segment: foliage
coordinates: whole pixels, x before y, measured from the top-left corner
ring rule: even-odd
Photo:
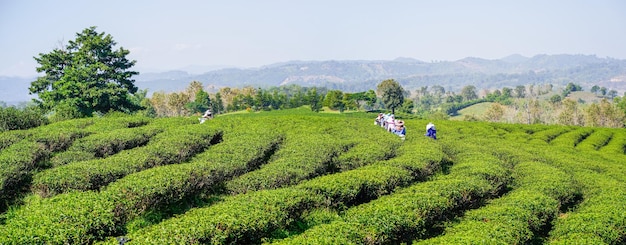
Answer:
[[[571,92],[582,91],[583,91],[581,86],[570,82],[570,84],[569,82],[561,93],[562,97],[567,97]],[[604,91],[603,96],[606,92],[606,88],[604,88],[605,93]]]
[[[90,27],[76,34],[76,39],[69,41],[68,45],[54,50],[46,54],[41,53],[35,59],[40,66],[36,71],[46,73],[30,84],[30,94],[38,94],[39,98],[38,103],[45,109],[55,111],[59,118],[71,118],[92,116],[94,112],[103,114],[112,111],[134,112],[142,108],[131,101],[130,96],[138,91],[131,76],[139,74],[137,72],[128,70],[134,66],[135,61],[129,61],[126,57],[130,52],[122,48],[114,51],[113,47],[117,44],[110,35],[96,32],[96,27]]]
[[[485,118],[487,121],[496,122],[500,121],[502,117],[504,114],[504,107],[501,105],[497,103],[493,103],[489,109],[485,112]]]
[[[464,87],[463,87],[461,91],[461,96],[462,96],[464,101],[469,101],[478,99],[477,93],[476,91],[476,87],[472,85],[468,85]],[[503,92],[503,95],[507,97],[510,97],[510,93]]]
[[[345,111],[346,105],[344,101],[343,98],[344,97],[342,92],[338,90],[331,90],[326,94],[322,105],[326,106],[334,110],[338,110],[341,112]]]
[[[195,100],[186,104],[185,103],[185,107],[189,112],[194,113],[202,113],[208,109],[211,108],[211,101],[209,97],[209,96],[210,95],[203,90],[201,89],[195,93]]]
[[[14,107],[0,107],[0,132],[9,130],[28,129],[47,124],[48,120],[42,113],[42,112],[33,107],[29,107],[24,109],[18,109]]]
[[[382,98],[383,104],[384,102],[385,107],[392,110],[392,114],[395,114],[395,109],[400,107],[404,102],[404,94],[405,92],[401,85],[393,79],[388,79],[383,81],[377,85],[377,92]]]

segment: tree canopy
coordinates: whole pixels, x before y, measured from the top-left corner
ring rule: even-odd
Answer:
[[[38,94],[39,99],[35,101],[46,110],[54,111],[58,116],[73,118],[91,116],[94,112],[103,113],[114,111],[132,112],[141,109],[140,105],[132,102],[131,95],[137,92],[138,88],[134,84],[132,76],[140,73],[128,70],[135,65],[136,61],[130,61],[126,57],[130,52],[122,47],[116,50],[112,49],[116,44],[111,35],[97,32],[95,27],[90,27],[76,34],[76,39],[69,41],[67,45],[55,49],[49,53],[40,53],[35,59],[40,66],[36,68],[39,73],[45,73],[30,84],[30,94]]]
[[[391,109],[395,115],[395,109],[400,107],[404,102],[404,90],[398,82],[393,79],[387,79],[377,85],[377,93],[382,96],[382,100],[386,108]]]

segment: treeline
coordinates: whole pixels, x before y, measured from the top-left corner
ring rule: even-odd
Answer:
[[[534,124],[554,124],[601,127],[623,127],[626,120],[626,99],[617,95],[617,91],[603,87],[593,86],[590,91],[603,100],[589,104],[582,99],[574,100],[568,97],[572,92],[583,91],[580,85],[570,83],[557,92],[552,84],[517,86],[513,88],[506,87],[492,90],[484,89],[480,90],[472,85],[465,86],[459,92],[448,91],[441,85],[425,86],[413,91],[403,90],[403,102],[394,109],[406,116],[428,119],[447,119],[458,114],[460,110],[479,103],[489,102],[493,103],[483,115],[465,115],[463,120]],[[330,90],[324,87],[302,87],[294,84],[286,86],[263,88],[246,87],[240,88],[223,87],[214,93],[207,92],[202,82],[192,81],[184,91],[167,93],[162,91],[153,93],[151,97],[147,97],[148,90],[140,90],[128,98],[141,109],[133,113],[150,117],[196,116],[209,108],[214,115],[238,111],[262,111],[287,109],[308,106],[316,112],[325,107],[342,112],[348,110],[392,110],[382,102],[381,95],[372,90],[350,93],[339,90]],[[8,107],[0,108],[0,131],[30,128],[65,119],[57,114],[50,114],[40,110],[37,106]]]
[[[557,91],[552,84],[517,86],[513,88],[506,87],[492,90],[484,89],[480,90],[472,85],[465,86],[458,92],[445,90],[443,86],[438,85],[422,87],[414,91],[404,91],[404,101],[395,109],[399,112],[419,118],[446,119],[458,115],[458,111],[473,105],[486,102],[493,103],[483,115],[466,115],[463,120],[534,124],[555,124],[600,127],[624,127],[626,107],[626,99],[616,95],[617,91],[594,86],[591,91],[602,100],[590,104],[582,99],[574,100],[568,97],[572,92],[583,91],[580,85],[570,83]],[[340,90],[331,90],[315,87],[311,88],[292,85],[262,89],[250,87],[238,88],[223,87],[214,93],[205,92],[202,83],[193,80],[185,91],[170,93],[156,92],[145,102],[141,103],[146,109],[147,115],[157,117],[196,115],[210,108],[214,114],[218,114],[237,111],[263,111],[295,108],[307,105],[314,111],[318,111],[325,107],[342,112],[346,110],[389,110],[381,100],[381,95],[372,90],[355,93],[347,93]]]
[[[376,101],[376,93],[372,90],[356,93],[345,93],[339,90],[329,90],[325,88],[311,87],[302,87],[298,85],[291,85],[264,89],[250,87],[238,88],[222,87],[218,92],[210,94],[204,90],[202,83],[193,80],[185,91],[168,93],[164,92],[156,92],[146,101],[150,103],[142,103],[146,108],[142,113],[151,116],[159,117],[178,116],[186,116],[201,113],[208,109],[217,114],[244,110],[251,111],[263,111],[295,108],[303,106],[310,106],[313,111],[319,111],[324,106],[340,111],[349,110],[369,109],[373,108]]]

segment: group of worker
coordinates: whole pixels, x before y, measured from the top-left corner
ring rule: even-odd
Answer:
[[[392,114],[387,114],[379,113],[374,123],[379,126],[385,128],[389,132],[393,133],[399,136],[404,140],[406,135],[406,129],[404,125],[404,121],[395,119],[395,116]],[[425,136],[429,137],[433,139],[437,139],[436,136],[436,131],[435,126],[431,121],[426,127],[426,132]]]
[[[396,120],[394,115],[392,114],[387,114],[379,113],[379,114],[375,120],[375,124],[384,128],[389,132],[393,133],[399,136],[404,139],[406,133],[406,129],[404,125],[404,121],[400,120]]]

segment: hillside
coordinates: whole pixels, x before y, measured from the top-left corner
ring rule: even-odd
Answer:
[[[244,69],[232,68],[213,71],[198,75],[193,75],[183,72],[140,75],[137,79],[139,86],[155,91],[161,90],[170,91],[176,87],[181,90],[191,81],[195,80],[217,88],[225,86],[236,87],[250,86],[257,87],[266,87],[293,84],[310,87],[318,86],[350,92],[371,90],[384,79],[393,78],[400,82],[405,89],[413,90],[423,86],[442,85],[448,90],[458,90],[467,85],[474,85],[480,88],[491,88],[514,87],[518,85],[537,84],[552,84],[560,87],[572,81],[587,88],[596,85],[626,92],[626,61],[585,55],[539,55],[529,58],[518,55],[513,55],[497,60],[492,60],[470,57],[455,61],[435,62],[429,63],[409,58],[401,58],[385,61],[294,61],[275,64],[253,69]]]
[[[118,238],[133,244],[252,244],[267,243],[290,244],[392,244],[403,243],[426,244],[468,244],[473,243],[532,244],[555,243],[619,244],[626,241],[626,175],[624,171],[626,134],[622,129],[436,121],[439,140],[422,136],[427,120],[405,119],[408,134],[405,141],[372,124],[374,116],[366,113],[320,114],[304,109],[279,111],[222,115],[201,125],[196,118],[151,118],[120,116],[71,120],[22,131],[8,131],[0,134],[0,204],[13,203],[12,207],[2,206],[0,220],[0,244],[89,244],[100,241],[104,244],[119,244]]]
[[[458,91],[466,85],[473,85],[480,89],[491,89],[532,84],[552,84],[556,86],[563,86],[570,82],[578,84],[588,91],[594,85],[616,90],[621,94],[626,90],[626,61],[608,58],[601,58],[591,55],[538,55],[531,57],[525,57],[518,55],[512,55],[501,59],[493,60],[470,57],[455,61],[435,62],[425,62],[409,58],[400,58],[393,60],[369,61],[365,60],[327,61],[289,61],[256,68],[225,68],[207,71],[199,74],[192,74],[186,71],[171,71],[159,73],[145,73],[135,77],[137,86],[141,89],[147,89],[151,92],[162,91],[171,92],[184,90],[192,80],[199,81],[216,91],[223,86],[238,87],[250,86],[263,88],[293,84],[309,87],[315,86],[341,90],[347,92],[367,91],[375,88],[377,84],[386,79],[392,78],[400,82],[405,89],[412,90],[425,86],[441,85],[448,91]],[[30,100],[27,88],[35,78],[20,78],[0,77],[0,101],[23,101]]]

